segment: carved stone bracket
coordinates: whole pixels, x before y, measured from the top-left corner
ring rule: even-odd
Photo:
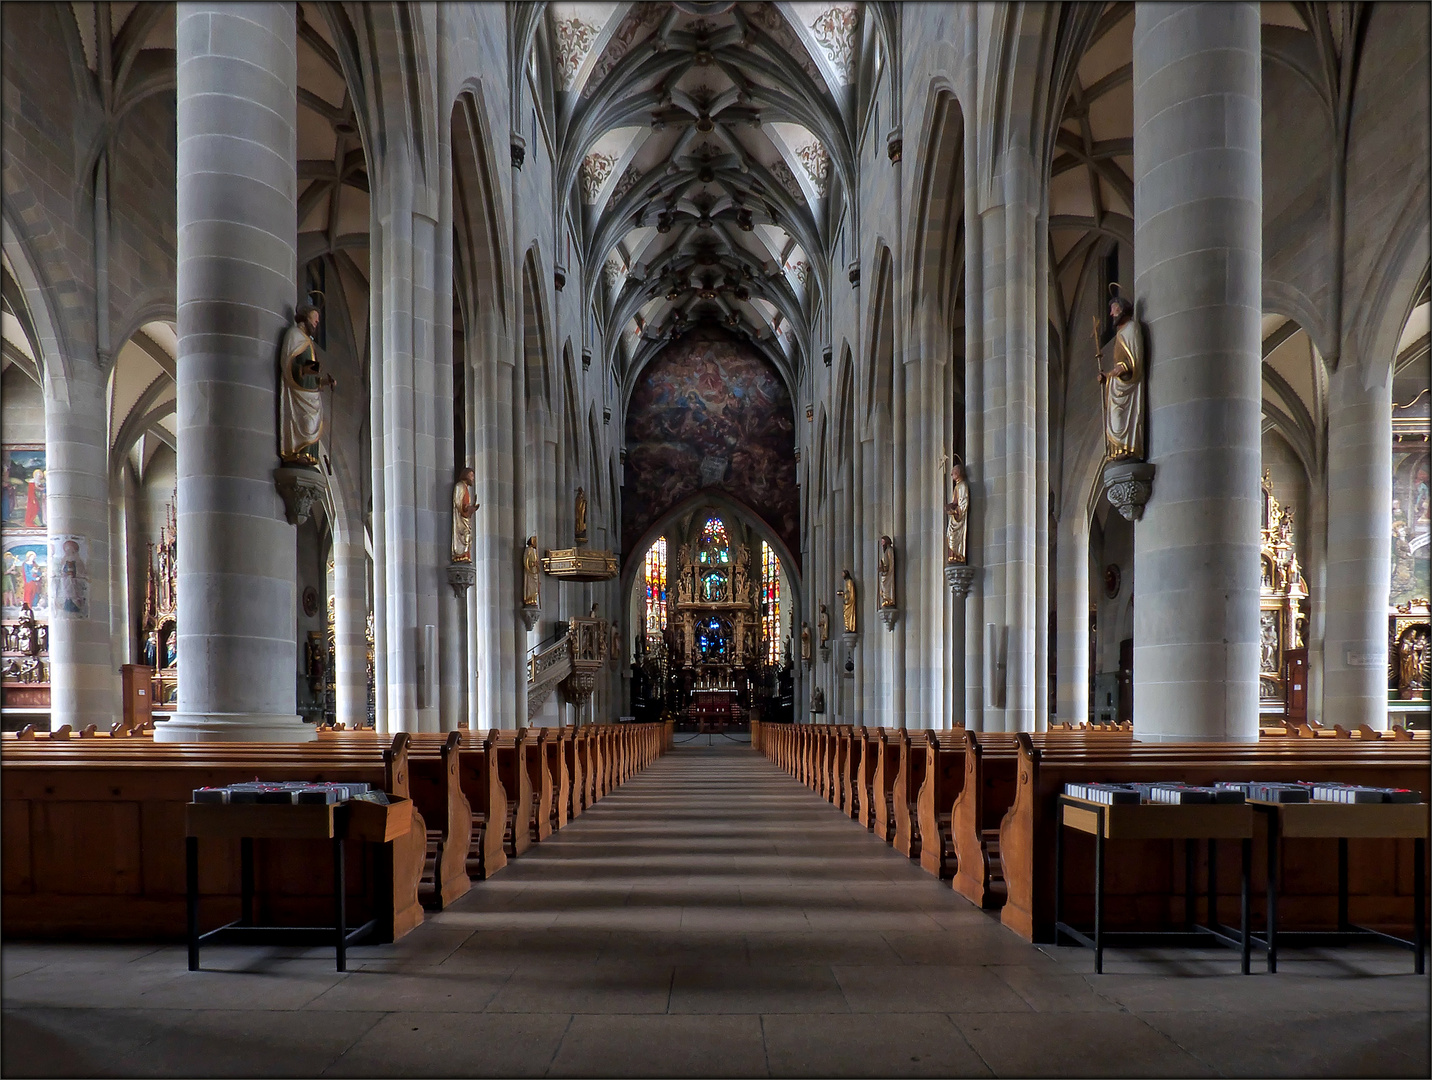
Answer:
[[[511,162],[515,168],[521,169],[525,161],[526,152],[525,139],[522,135],[512,131],[510,144]]]
[[[976,572],[976,568],[966,565],[946,565],[944,572],[946,581],[957,600],[964,600],[968,595],[974,583]]]
[[[275,469],[273,474],[276,487],[283,500],[288,523],[296,526],[309,518],[315,503],[321,504],[326,487],[323,475],[315,469],[303,467],[282,466]]]
[[[854,658],[855,650],[859,642],[860,636],[858,632],[845,632],[841,635],[845,650],[845,658],[844,669],[847,675],[853,675],[854,669]]]
[[[830,649],[828,644],[823,644],[819,646],[819,653],[821,662],[824,663],[828,662],[830,658]]]
[[[475,584],[475,568],[469,563],[451,563],[447,568],[447,580],[457,598],[461,601],[467,589]]]
[[[527,630],[530,632],[535,628],[541,616],[542,609],[538,606],[524,606],[522,610],[522,618]]]
[[[879,617],[888,632],[893,631],[895,625],[898,620],[900,610],[896,607],[884,607],[879,609]]]
[[[1155,468],[1152,464],[1122,461],[1112,461],[1104,465],[1102,479],[1103,491],[1110,504],[1129,522],[1140,520],[1145,506],[1151,496]]]

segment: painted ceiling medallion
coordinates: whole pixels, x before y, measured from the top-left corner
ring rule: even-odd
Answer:
[[[570,90],[575,82],[576,75],[599,33],[599,28],[576,17],[558,20],[555,25],[557,67],[562,79],[563,90]]]
[[[848,82],[850,78],[854,47],[857,15],[855,9],[834,7],[822,12],[810,25],[811,30],[842,82]]]

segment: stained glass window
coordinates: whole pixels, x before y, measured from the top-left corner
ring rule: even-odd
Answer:
[[[659,636],[667,624],[666,584],[667,551],[666,538],[660,537],[650,547],[644,559],[645,595],[645,628],[648,635]]]
[[[761,583],[762,625],[766,648],[766,662],[774,666],[780,659],[780,644],[778,639],[780,622],[780,565],[778,557],[768,543],[761,541]]]
[[[698,558],[702,565],[730,565],[730,547],[724,523],[718,518],[712,517],[706,523],[702,530]]]

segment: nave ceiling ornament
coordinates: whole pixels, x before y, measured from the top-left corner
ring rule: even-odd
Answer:
[[[852,179],[857,125],[856,82],[864,19],[857,4],[576,4],[551,4],[529,24],[535,48],[546,42],[551,51],[555,148],[559,202],[570,207],[583,253],[577,264],[595,269],[584,283],[620,381],[629,393],[636,373],[664,345],[700,323],[717,325],[754,345],[793,385],[804,362],[823,342],[830,267]]]

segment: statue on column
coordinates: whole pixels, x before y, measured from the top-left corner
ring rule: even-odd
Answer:
[[[296,309],[294,323],[288,330],[283,341],[280,362],[280,410],[279,455],[283,465],[318,468],[317,447],[323,435],[321,392],[322,386],[337,387],[333,377],[321,373],[312,336],[319,326],[320,312],[314,305],[303,304]]]
[[[879,539],[878,568],[878,601],[880,609],[891,609],[896,607],[895,582],[895,548],[892,538],[883,534]]]
[[[947,567],[965,565],[967,561],[969,486],[963,464],[957,458],[952,467],[952,498],[946,505],[945,553],[943,558]]]
[[[808,623],[802,621],[800,633],[800,653],[802,661],[809,663],[812,657],[811,648],[811,640],[810,629]]]
[[[587,523],[588,499],[583,487],[577,487],[575,499],[575,541],[578,546],[586,545],[588,536]]]
[[[819,646],[826,647],[829,641],[830,621],[827,605],[822,601],[818,606],[818,615],[817,622]]]
[[[1145,460],[1144,407],[1145,365],[1142,326],[1134,317],[1134,304],[1118,292],[1118,285],[1110,285],[1109,313],[1116,327],[1113,338],[1104,345],[1114,345],[1114,367],[1104,371],[1103,345],[1095,351],[1102,391],[1107,460]]]
[[[849,570],[842,570],[844,588],[840,593],[842,600],[843,628],[845,633],[852,634],[857,632],[857,595],[856,586]]]
[[[474,470],[469,467],[463,469],[454,485],[452,500],[453,516],[451,542],[451,560],[455,563],[470,563],[473,534],[472,518],[479,506],[473,499],[472,485],[475,479]]]
[[[537,536],[534,534],[528,538],[523,550],[523,603],[525,607],[540,608],[540,572]]]

